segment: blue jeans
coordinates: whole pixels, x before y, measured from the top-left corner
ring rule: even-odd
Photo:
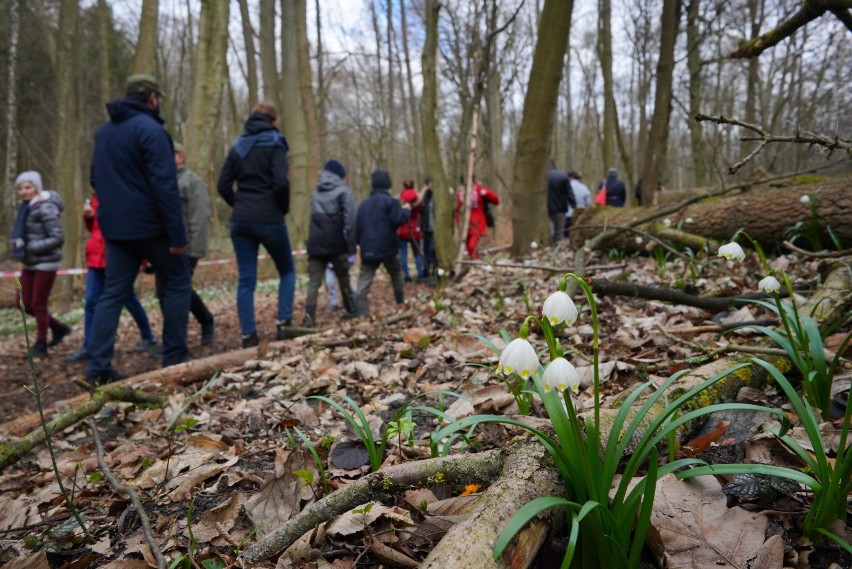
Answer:
[[[87,352],[91,336],[92,323],[94,319],[95,308],[104,289],[105,275],[105,269],[88,267],[87,271],[85,299],[84,336],[83,347]],[[147,315],[135,292],[131,290],[131,296],[125,307],[131,315],[139,328],[141,339],[146,340],[154,340],[153,335]]]
[[[187,361],[189,355],[187,345],[187,327],[191,288],[186,254],[173,255],[168,252],[169,244],[165,235],[153,238],[133,240],[106,240],[106,253],[107,263],[104,290],[97,303],[92,324],[89,353],[86,365],[86,377],[94,377],[106,372],[111,368],[116,334],[121,311],[132,295],[134,282],[143,259],[147,259],[164,284],[163,317],[163,367]]]
[[[272,258],[280,277],[278,295],[278,321],[288,320],[292,317],[296,278],[288,232],[285,223],[261,223],[237,221],[231,221],[229,225],[230,233],[236,256],[239,276],[236,298],[238,315],[242,334],[247,335],[257,332],[254,314],[254,294],[257,282],[257,268],[259,245],[263,246]]]
[[[409,280],[410,278],[408,263],[408,253],[407,255],[408,244],[411,243],[418,278],[424,278],[425,274],[423,266],[423,260],[418,247],[414,242],[400,238],[399,237],[400,251],[400,259],[404,277]]]

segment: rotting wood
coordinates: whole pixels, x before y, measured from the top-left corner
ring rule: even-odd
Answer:
[[[606,279],[590,279],[591,289],[596,293],[602,295],[614,295],[672,302],[676,304],[691,306],[714,312],[726,310],[733,304],[742,303],[749,300],[767,299],[772,297],[764,293],[754,293],[740,296],[724,297],[705,297],[689,294],[672,288],[647,286],[624,282],[610,281]]]
[[[281,553],[304,534],[325,521],[370,501],[387,499],[395,494],[413,487],[447,484],[490,483],[498,478],[507,455],[501,448],[476,454],[464,454],[395,465],[367,475],[308,506],[301,512],[274,530],[257,543],[247,548],[240,556],[243,566],[250,567],[260,561]]]

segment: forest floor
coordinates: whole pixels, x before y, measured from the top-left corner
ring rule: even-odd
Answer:
[[[474,335],[480,335],[502,347],[501,330],[514,338],[526,314],[540,314],[542,302],[555,290],[561,273],[493,265],[471,266],[464,276],[437,287],[408,283],[406,305],[395,305],[386,274],[373,283],[370,319],[342,320],[342,312],[328,313],[324,292],[318,312],[322,331],[278,344],[202,383],[159,390],[169,403],[154,409],[119,403],[108,404],[96,417],[106,449],[106,461],[119,480],[140,492],[158,544],[170,561],[186,555],[207,569],[228,566],[245,547],[278,527],[322,495],[321,469],[331,490],[344,487],[370,471],[363,446],[341,415],[323,401],[305,399],[313,395],[347,394],[357,402],[377,437],[406,400],[422,393],[446,390],[465,395],[470,402],[432,395],[423,401],[457,418],[480,412],[517,416],[517,404],[494,370],[498,357]],[[53,436],[58,466],[97,542],[88,546],[61,497],[46,448],[37,448],[0,474],[0,562],[9,567],[92,567],[137,568],[157,566],[129,500],[111,490],[97,465],[92,434],[81,423]],[[328,568],[406,566],[421,561],[444,532],[468,510],[482,488],[435,486],[398,495],[396,500],[334,518],[261,566]],[[698,331],[679,336],[678,329],[765,319],[769,314],[751,306],[718,315],[695,308],[633,298],[601,297],[598,302],[602,341],[601,398],[608,401],[633,385],[708,361],[707,351],[756,338],[755,332]],[[852,567],[852,556],[828,545],[815,548],[796,532],[804,507],[800,496],[784,496],[768,504],[728,508],[718,482],[710,478],[692,508],[681,505],[677,514],[691,533],[688,542],[666,542],[648,558],[701,567],[776,567],[756,564],[755,552],[768,550],[770,541],[788,567]],[[709,256],[693,266],[680,258],[611,255],[594,254],[587,264],[601,267],[589,275],[639,284],[694,287],[700,295],[728,296],[755,291],[759,264],[753,255],[740,265]],[[7,420],[34,410],[34,399],[21,385],[31,385],[22,338],[4,310],[0,330],[0,418]],[[204,291],[218,324],[215,344],[200,348],[198,324],[189,322],[192,357],[206,357],[241,347],[231,288],[220,284],[234,277],[217,267]],[[81,320],[70,337],[35,366],[52,416],[64,400],[83,391],[69,380],[82,374],[82,364],[64,364],[64,357],[81,344]],[[580,319],[560,335],[583,381],[576,405],[587,409],[592,397],[588,305],[577,297]],[[430,415],[414,412],[411,444],[391,438],[384,465],[430,457],[429,435],[436,425]],[[158,357],[131,352],[139,338],[132,320],[124,315],[114,363],[121,372],[133,374],[158,368]],[[783,254],[771,262],[786,270],[804,297],[814,290],[820,263]],[[267,281],[258,289],[256,309],[261,335],[274,336],[275,284]],[[520,263],[570,269],[574,254],[565,246],[539,249]],[[476,444],[482,449],[504,446],[520,432],[495,426],[479,429]],[[566,537],[557,535],[544,546],[533,566],[554,567]],[[776,387],[770,386],[740,396],[777,407],[785,404]],[[661,509],[688,499],[671,483],[657,492]],[[717,423],[705,428],[704,446],[725,438]],[[321,471],[304,444],[293,438],[295,426],[315,447]],[[305,287],[298,287],[294,323],[301,323]],[[0,445],[21,436],[0,427]],[[842,329],[825,340],[829,349],[838,345]],[[154,329],[159,330],[159,312],[148,310]],[[389,548],[404,555],[389,559]]]

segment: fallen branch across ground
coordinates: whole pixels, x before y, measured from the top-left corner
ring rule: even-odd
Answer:
[[[704,297],[690,294],[671,288],[646,286],[623,282],[610,281],[606,279],[591,279],[591,287],[594,292],[603,295],[615,295],[671,302],[678,304],[695,307],[716,312],[726,310],[730,306],[737,303],[741,304],[748,300],[772,298],[763,293],[755,293],[741,296],[723,297]]]

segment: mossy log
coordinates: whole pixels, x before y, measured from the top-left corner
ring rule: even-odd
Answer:
[[[852,242],[852,178],[847,177],[814,184],[780,188],[776,187],[762,187],[721,197],[709,197],[665,214],[676,227],[693,234],[720,241],[727,241],[738,229],[743,228],[766,248],[781,245],[785,232],[799,222],[805,222],[811,218],[811,206],[800,202],[801,195],[811,195],[823,232],[828,226],[844,243]],[[579,244],[589,241],[602,232],[602,227],[625,226],[670,206],[624,208],[602,207],[586,208],[576,213],[571,232],[572,242]],[[594,244],[601,248],[621,247],[627,249],[636,247],[634,237],[624,231]],[[646,230],[652,226],[640,225],[638,229]],[[824,242],[830,242],[826,234]],[[652,222],[660,223],[659,217]]]
[[[97,412],[108,402],[125,402],[145,405],[160,406],[166,403],[164,398],[123,386],[115,385],[101,386],[92,392],[91,396],[81,404],[62,413],[46,425],[46,432],[50,434],[58,433]],[[23,455],[44,442],[45,438],[45,429],[40,426],[16,441],[0,445],[0,472],[8,466],[19,460]]]

